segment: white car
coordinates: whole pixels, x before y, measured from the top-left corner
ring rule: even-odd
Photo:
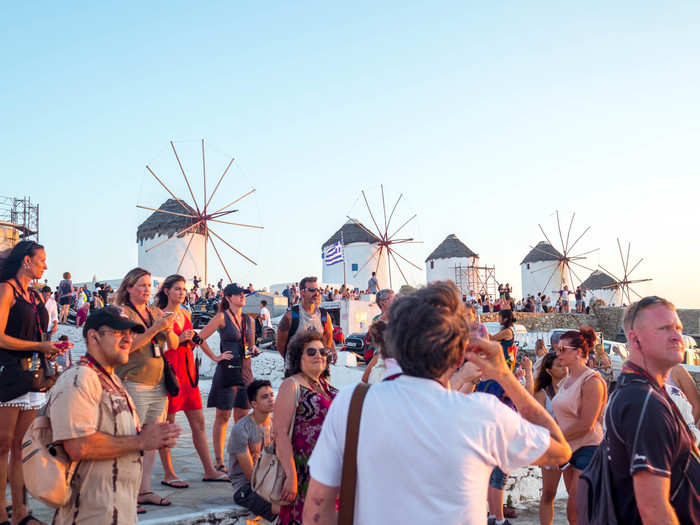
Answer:
[[[628,352],[625,343],[607,340],[603,340],[603,345],[604,351],[610,356],[613,373],[613,379],[616,380],[621,372],[622,365],[628,358]]]

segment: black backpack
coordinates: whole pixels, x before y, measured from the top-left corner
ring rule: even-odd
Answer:
[[[297,330],[300,322],[300,316],[299,311],[300,305],[297,304],[288,309],[291,311],[291,324],[290,329],[288,333],[287,346]],[[319,307],[320,315],[322,326],[326,325],[331,315],[323,308]],[[285,350],[286,353],[286,347]]]
[[[589,463],[580,476],[577,487],[577,508],[578,524],[583,525],[617,525],[618,523],[612,491],[612,477],[608,452],[607,433]]]

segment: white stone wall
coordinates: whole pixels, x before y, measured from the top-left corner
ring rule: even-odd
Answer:
[[[443,281],[447,280],[455,282],[455,267],[459,266],[464,267],[478,265],[479,258],[456,257],[451,258],[427,260],[426,264],[426,277],[427,283],[438,281]],[[472,281],[476,282],[475,276],[472,276]],[[474,293],[478,293],[477,289]]]
[[[361,242],[346,245],[344,249],[346,282],[349,287],[365,290],[372,272],[376,271],[380,289],[389,287],[389,280],[387,275],[386,252],[382,251],[380,260],[378,260],[377,245]],[[322,281],[326,283],[343,283],[343,265],[342,261],[328,267],[322,257]],[[401,283],[401,277],[392,275],[394,284]],[[357,264],[358,273],[352,270],[352,264]],[[363,269],[362,266],[371,256],[371,260]]]
[[[615,288],[607,288],[609,289],[588,290],[586,294],[585,300],[587,304],[591,304],[594,299],[601,299],[605,302],[607,306],[622,306],[622,300],[620,290]]]
[[[148,270],[152,275],[161,276],[167,276],[177,273],[182,275],[190,281],[194,275],[204,277],[204,237],[199,234],[187,234],[180,238],[175,238],[148,252],[145,251],[168,238],[160,234],[153,238],[138,242],[138,266]],[[185,253],[188,244],[192,236],[194,237],[178,273],[177,270],[180,261]]]

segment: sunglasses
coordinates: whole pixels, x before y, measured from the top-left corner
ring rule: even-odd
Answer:
[[[325,357],[327,357],[330,353],[330,349],[326,348],[324,348],[318,349],[313,347],[309,347],[307,348],[306,348],[305,352],[307,356],[311,357],[315,356],[317,352],[318,352],[320,356]]]
[[[309,292],[313,294],[314,293],[321,293],[321,289],[319,288],[305,288],[304,290]]]
[[[634,304],[631,314],[630,329],[633,329],[636,318],[641,310],[656,304],[665,304],[665,300],[657,296],[648,296],[643,298]]]
[[[578,347],[566,345],[560,345],[558,351],[558,353],[563,353],[564,351],[571,350],[578,350]]]

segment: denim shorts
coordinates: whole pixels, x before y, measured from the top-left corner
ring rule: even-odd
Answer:
[[[489,483],[490,486],[495,489],[502,490],[504,489],[509,475],[504,472],[498,467],[494,467],[490,476]]]
[[[569,461],[569,464],[578,470],[584,470],[589,463],[599,446],[583,446],[574,451]]]

